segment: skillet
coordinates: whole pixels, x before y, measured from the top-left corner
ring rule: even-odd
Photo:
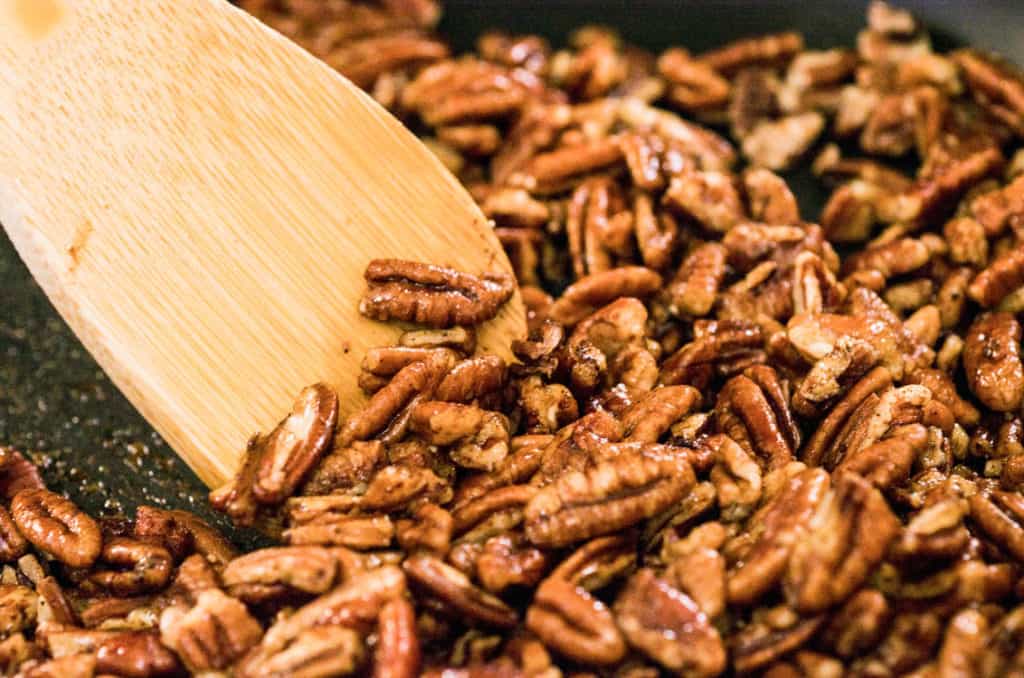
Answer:
[[[140,503],[188,509],[227,529],[226,521],[206,507],[206,489],[113,386],[49,304],[0,229],[0,443],[23,449],[40,467],[50,489],[66,493],[92,515],[130,515]],[[500,27],[511,32],[539,33],[558,45],[572,29],[588,22],[615,26],[627,41],[654,51],[679,44],[696,53],[746,35],[790,29],[802,31],[810,48],[852,44],[864,21],[865,3],[840,0],[787,1],[611,0],[447,0],[439,32],[460,52],[471,48],[477,35],[489,28]],[[908,0],[895,3],[913,11],[928,27],[937,50],[964,44],[995,50],[1024,65],[1024,19],[1015,0],[975,0],[965,3]],[[806,217],[814,219],[826,195],[805,172],[790,177]],[[228,531],[247,543],[253,537]]]

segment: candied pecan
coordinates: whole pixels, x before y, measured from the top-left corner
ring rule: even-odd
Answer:
[[[387,515],[372,516],[332,517],[292,527],[285,531],[282,536],[287,543],[296,546],[312,545],[335,546],[344,546],[357,549],[385,548],[390,545],[394,534],[394,525]]]
[[[729,82],[715,71],[713,67],[692,58],[686,50],[681,48],[673,48],[662,53],[658,60],[658,71],[669,83],[667,94],[670,101],[684,110],[691,111],[716,108],[725,104],[729,97]]]
[[[89,581],[99,587],[119,596],[128,596],[155,591],[164,587],[170,579],[173,563],[170,553],[164,547],[128,538],[118,537],[105,542],[97,562],[124,569],[98,569],[89,574]]]
[[[664,204],[708,230],[714,232],[725,233],[745,218],[745,211],[738,191],[732,176],[721,172],[709,171],[687,170],[673,177],[663,197]]]
[[[844,268],[847,273],[866,270],[877,270],[886,278],[911,272],[925,265],[931,257],[931,253],[921,240],[910,238],[901,238],[879,246],[869,248],[847,259]]]
[[[656,576],[652,570],[646,568],[636,571],[617,598],[614,607],[616,621],[629,643],[668,669],[689,676],[717,676],[726,668],[726,651],[718,632],[690,597]]]
[[[307,593],[323,593],[332,587],[338,575],[338,563],[336,558],[328,549],[314,546],[293,546],[260,549],[235,559],[222,571],[222,581],[227,590],[234,595],[245,598],[244,591],[252,591],[253,587],[270,588],[283,587]]]
[[[512,586],[536,586],[544,576],[549,560],[545,553],[533,547],[521,535],[496,535],[485,542],[475,564],[476,576],[485,589],[494,593],[499,593]]]
[[[743,186],[751,219],[771,225],[794,225],[800,222],[799,208],[795,197],[783,179],[769,170],[761,168],[748,168],[742,175]]]
[[[618,109],[619,116],[629,127],[652,130],[674,144],[685,154],[693,157],[701,169],[713,171],[727,171],[735,160],[735,151],[728,141],[707,129],[686,121],[677,115],[649,106],[640,100],[627,98]]]
[[[981,271],[972,281],[967,290],[970,297],[986,308],[996,305],[1011,293],[1024,285],[1024,244],[1020,244],[1015,248],[1007,251],[993,260],[988,267]],[[981,242],[986,242],[982,237]]]
[[[983,314],[972,324],[965,339],[963,361],[970,389],[986,406],[994,410],[1007,412],[1018,410],[1024,398],[1024,369],[1021,358],[1021,344],[1022,330],[1021,325],[1013,315],[1001,312]]]
[[[711,242],[700,245],[690,252],[683,261],[667,289],[670,310],[675,314],[700,317],[708,314],[711,310],[726,273],[726,250],[720,243]]]
[[[927,435],[921,425],[913,425],[918,427],[914,433],[909,432],[899,436],[882,440],[847,454],[834,468],[836,475],[848,472],[858,474],[873,485],[883,490],[900,484],[908,479],[914,462],[925,446]]]
[[[751,133],[757,124],[764,120],[769,120],[775,117],[779,108],[778,96],[780,87],[777,77],[770,70],[758,68],[746,68],[739,72],[734,80],[728,111],[728,116],[733,136],[743,141]]]
[[[68,500],[45,489],[25,489],[13,497],[11,504],[11,514],[18,529],[30,543],[46,553],[73,567],[90,567],[99,556],[102,546],[102,538],[98,524]]]
[[[675,219],[666,212],[655,212],[653,197],[645,193],[638,192],[634,195],[632,204],[633,216],[633,226],[638,248],[644,265],[655,270],[662,270],[669,265],[679,240],[679,228]]]
[[[372,86],[382,75],[405,68],[442,59],[448,55],[448,49],[444,44],[423,34],[419,31],[410,30],[375,36],[371,36],[349,42],[323,56],[324,60],[358,86],[366,88]]]
[[[443,377],[453,365],[447,355],[433,354],[425,361],[413,363],[398,372],[388,385],[373,395],[363,410],[349,417],[336,436],[335,445],[336,449],[348,447],[355,441],[366,440],[397,425],[403,432],[412,406],[421,401],[430,397]]]
[[[588,591],[601,589],[615,579],[634,568],[636,561],[636,541],[633,534],[627,533],[596,538],[582,545],[560,563],[551,573],[551,578],[560,578]]]
[[[537,488],[531,485],[512,485],[493,490],[479,497],[460,504],[453,512],[453,535],[464,536],[466,532],[492,518],[497,514],[512,509],[522,509],[537,493]]]
[[[258,502],[266,504],[277,504],[292,494],[308,471],[313,467],[330,445],[338,415],[338,399],[334,391],[324,384],[314,384],[300,393],[292,408],[292,412],[268,435],[260,438],[257,443],[259,459],[252,494]]]
[[[432,445],[452,446],[450,452],[453,461],[463,467],[491,471],[508,454],[508,421],[503,415],[476,407],[439,401],[429,401],[417,404],[412,410],[410,418],[410,430]]]
[[[302,494],[315,495],[346,489],[358,484],[367,482],[384,461],[385,457],[384,445],[379,441],[353,441],[350,446],[337,448],[330,452],[311,473],[309,478],[302,488]]]
[[[938,370],[928,369],[920,369],[912,372],[904,377],[904,383],[924,385],[931,391],[932,397],[946,405],[952,412],[960,424],[968,427],[976,425],[980,420],[980,413],[972,404],[960,396],[951,378],[945,373]]]
[[[534,195],[546,195],[559,192],[592,173],[612,168],[624,161],[621,145],[616,137],[605,138],[561,147],[554,150],[536,155],[525,164],[521,173],[513,174],[508,180],[508,185],[524,188]]]
[[[972,49],[962,49],[953,53],[952,58],[962,70],[967,87],[979,103],[991,114],[1012,129],[1019,135],[1024,135],[1024,76],[1014,67],[998,57]]]
[[[400,520],[396,525],[396,536],[399,544],[406,552],[414,552],[421,549],[439,554],[446,553],[450,545],[454,524],[451,514],[444,509],[436,505],[427,503],[422,505],[415,511],[413,520]]]
[[[197,516],[189,512],[180,510],[166,510],[148,506],[138,507],[136,535],[144,540],[158,535],[176,534],[183,530],[191,534],[191,547],[218,569],[236,557],[237,552],[234,546],[216,529]],[[162,536],[161,540],[173,554],[176,548],[169,540],[167,536]],[[138,530],[143,521],[151,522],[153,526],[151,530]],[[181,537],[174,537],[175,542]]]
[[[715,406],[715,417],[718,428],[735,440],[753,457],[758,460],[770,470],[783,466],[793,459],[793,455],[799,444],[799,434],[789,411],[788,400],[774,371],[766,367],[756,367],[729,380],[720,391]]]
[[[786,32],[753,37],[739,40],[700,55],[697,59],[726,76],[748,67],[758,65],[765,65],[769,66],[787,62],[804,48],[803,38],[799,33]]]
[[[550,309],[549,316],[553,320],[567,326],[574,325],[590,315],[596,310],[621,297],[634,297],[642,299],[650,296],[662,287],[662,277],[655,272],[643,267],[627,266],[589,275],[570,285]]]
[[[7,509],[0,506],[0,561],[4,562],[8,562],[16,560],[26,553],[28,545],[27,541],[21,534]]]
[[[620,417],[624,432],[624,439],[628,441],[655,442],[670,429],[673,424],[696,407],[702,399],[700,392],[690,386],[661,386],[643,395],[624,411]]]
[[[15,449],[0,445],[0,496],[7,500],[11,499],[19,492],[24,489],[45,489],[45,485],[36,466]]]
[[[969,498],[970,512],[971,519],[980,529],[986,535],[1018,560],[1024,559],[1024,505],[1024,501],[1018,493],[996,491],[989,494],[979,493]]]
[[[724,361],[747,355],[761,347],[765,340],[764,332],[761,327],[751,322],[738,320],[713,321],[706,325],[700,335],[673,354],[663,363],[660,380],[662,384],[669,385],[684,383],[693,383],[711,365],[719,361]]]
[[[413,678],[419,674],[421,653],[417,632],[414,607],[405,599],[396,599],[387,602],[381,609],[378,618],[378,640],[374,655],[373,678]]]
[[[706,444],[716,451],[716,462],[711,471],[710,480],[715,486],[717,499],[722,520],[726,522],[741,520],[749,515],[761,500],[761,469],[750,455],[738,444],[727,436],[719,434],[707,439]]]
[[[461,361],[454,366],[439,384],[435,393],[435,399],[442,401],[468,403],[503,389],[507,376],[507,365],[499,356],[486,355]]]
[[[526,616],[526,626],[551,648],[576,661],[592,665],[612,665],[621,660],[626,653],[626,645],[611,613],[605,605],[582,588],[557,577],[549,577],[538,588]]]
[[[541,490],[528,503],[524,512],[526,536],[538,546],[561,546],[622,529],[659,513],[682,499],[695,483],[694,471],[686,461],[673,459],[634,458],[628,455],[611,461],[600,463],[586,472],[570,472],[561,476],[555,483]]]
[[[988,678],[1004,675],[1014,675],[1024,668],[1024,657],[1021,653],[1021,639],[1024,634],[1024,607],[1017,606],[991,627],[987,637],[986,648],[982,653],[977,662],[981,675]]]
[[[259,642],[263,630],[242,603],[217,589],[208,589],[199,593],[192,609],[172,607],[164,611],[160,619],[160,638],[163,644],[175,651],[189,670],[195,672],[226,669]]]
[[[588,178],[574,190],[569,202],[565,228],[575,276],[580,279],[588,274],[599,273],[612,269],[616,254],[628,254],[629,241],[623,242],[622,235],[631,236],[630,229],[617,228],[622,223],[618,216],[623,213],[625,204],[618,185],[607,176]]]
[[[506,67],[469,57],[464,59],[441,61],[422,70],[403,90],[401,96],[403,107],[417,112],[427,124],[434,126],[448,125],[465,122],[508,118],[520,111],[525,103],[529,87],[527,78],[516,78]]]
[[[821,626],[824,621],[824,615],[809,618],[800,616],[790,609],[782,607],[769,610],[765,621],[750,624],[734,635],[729,648],[733,666],[738,673],[745,674],[765,666],[780,657],[800,647],[810,639]]]
[[[830,476],[821,469],[807,469],[790,478],[779,493],[752,517],[750,531],[757,536],[741,560],[728,575],[728,600],[734,604],[747,604],[755,601],[774,586],[782,577],[792,549],[797,540],[808,528],[807,523],[816,512],[828,489]]]
[[[479,276],[427,264],[397,260],[373,260],[368,264],[365,276],[369,286],[360,304],[360,312],[370,318],[383,321],[394,319],[420,323],[440,328],[456,325],[475,325],[494,317],[501,305],[511,297],[515,284],[507,274],[489,273]]]
[[[777,120],[759,122],[742,141],[742,151],[754,166],[767,168],[773,170],[781,170],[789,168],[793,162],[805,154],[825,128],[825,117],[815,110],[782,117]]]
[[[454,568],[431,555],[417,554],[403,561],[403,568],[411,580],[458,612],[488,625],[504,628],[514,627],[517,622],[517,613],[502,601],[472,584],[466,576]]]
[[[36,624],[39,596],[31,589],[20,585],[0,584],[0,636],[6,637],[13,634],[31,629]]]
[[[848,659],[864,654],[877,645],[885,632],[892,615],[892,611],[888,602],[883,594],[873,589],[864,589],[849,598],[837,611],[828,623],[821,636],[822,640],[834,653],[843,658]]]
[[[985,233],[989,236],[998,236],[1011,224],[1019,220],[1024,214],[1024,177],[1019,176],[1004,187],[989,191],[975,197],[970,202],[970,211],[972,215],[984,228]]]
[[[832,488],[822,501],[808,523],[806,533],[798,539],[792,550],[784,583],[784,588],[790,604],[801,613],[813,614],[841,602],[858,589],[885,554],[890,542],[896,537],[900,522],[890,510],[881,494],[866,481],[855,473],[845,473],[837,477]]]
[[[531,376],[520,382],[520,399],[526,424],[527,431],[538,433],[555,431],[578,418],[579,414],[577,402],[569,389],[561,384],[551,384],[545,385],[539,376]]]
[[[303,630],[276,653],[269,656],[260,656],[260,662],[254,661],[252,652],[236,667],[236,675],[245,678],[260,676],[282,676],[305,675],[311,676],[348,675],[354,672],[362,662],[365,649],[359,634],[351,629],[336,625],[324,625]]]

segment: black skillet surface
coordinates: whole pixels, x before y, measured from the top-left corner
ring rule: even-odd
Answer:
[[[131,515],[139,503],[190,509],[225,525],[207,509],[204,486],[112,385],[50,305],[17,256],[6,236],[0,236],[0,442],[24,450],[40,465],[50,488],[65,492],[93,514]],[[589,22],[616,26],[628,41],[653,50],[679,44],[698,52],[744,35],[789,29],[803,31],[810,48],[851,45],[864,22],[862,2],[824,1],[785,2],[778,0],[697,2],[674,0],[609,1],[591,0],[448,0],[440,31],[460,51],[470,49],[476,36],[486,28],[501,27],[509,31],[539,33],[558,45],[572,28]],[[965,43],[999,51],[1019,63],[1024,63],[1024,19],[1015,0],[958,2],[916,0],[901,3],[928,23],[937,49]],[[815,217],[824,195],[804,174],[793,177],[807,217]]]

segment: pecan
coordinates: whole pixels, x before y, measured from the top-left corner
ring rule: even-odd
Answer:
[[[626,645],[611,613],[606,606],[583,589],[557,577],[550,577],[543,582],[537,590],[526,617],[526,626],[553,649],[578,662],[594,665],[611,665],[621,660],[626,653]]]
[[[984,307],[991,307],[998,304],[1012,292],[1024,286],[1024,243],[1015,248],[1007,251],[993,260],[990,265],[979,273],[972,281],[968,289],[969,296]],[[981,242],[987,242],[981,237]]]
[[[453,534],[462,537],[470,530],[494,518],[498,514],[514,509],[520,512],[536,494],[538,490],[531,485],[513,485],[493,490],[475,499],[466,502],[458,506],[453,513]]]
[[[451,446],[450,454],[453,460],[462,467],[485,470],[491,470],[507,456],[509,435],[507,419],[501,414],[466,405],[436,401],[420,402],[412,410],[410,420],[410,430],[432,445]]]
[[[673,48],[662,53],[658,60],[658,70],[669,83],[668,94],[670,101],[684,110],[693,111],[720,107],[728,101],[729,93],[729,82],[715,71],[713,67],[692,58],[685,49]]]
[[[407,552],[414,552],[421,549],[439,554],[446,553],[449,547],[454,526],[454,522],[450,513],[437,505],[427,503],[420,506],[414,514],[414,520],[401,520],[396,525],[396,534],[399,545]]]
[[[489,194],[483,202],[481,208],[487,216],[495,220],[499,225],[534,229],[540,228],[552,217],[549,207],[542,202],[535,199],[524,189],[510,188],[501,188]],[[472,353],[469,349],[463,348],[468,353]]]
[[[642,299],[648,297],[662,287],[662,277],[648,268],[628,266],[586,276],[572,284],[552,306],[549,313],[551,319],[568,326],[574,325],[590,315],[596,310],[621,297],[634,297]]]
[[[6,508],[0,507],[0,561],[9,562],[18,559],[27,551],[28,543],[18,530],[17,526]]]
[[[726,273],[726,250],[720,243],[711,242],[700,245],[688,254],[680,266],[668,287],[669,307],[676,314],[701,317],[708,314],[711,310]]]
[[[231,594],[244,598],[243,591],[252,591],[253,587],[272,588],[283,586],[289,589],[314,594],[323,593],[332,587],[338,575],[338,563],[336,558],[328,549],[314,546],[291,546],[260,549],[235,559],[222,571],[222,582]]]
[[[625,161],[618,138],[608,137],[603,139],[564,146],[548,152],[536,155],[526,163],[521,173],[514,174],[507,181],[512,186],[524,188],[534,195],[546,195],[559,192],[570,186],[594,172],[609,169]]]
[[[745,604],[753,602],[770,589],[781,579],[794,544],[808,528],[807,523],[816,512],[828,489],[829,475],[821,469],[807,469],[789,479],[780,492],[751,518],[752,533],[758,535],[739,563],[733,568],[728,577],[728,600],[735,604]]]
[[[672,459],[658,460],[642,457],[638,459],[625,456],[613,461],[600,463],[588,471],[567,473],[550,486],[541,490],[527,505],[524,513],[526,534],[530,541],[540,546],[563,546],[595,536],[619,530],[655,515],[682,499],[695,483],[692,467],[684,461]]]
[[[1019,135],[1024,134],[1024,80],[1019,71],[1004,61],[994,56],[971,49],[963,49],[953,53],[952,58],[961,68],[968,89],[979,103],[995,117],[1012,129]]]
[[[452,365],[447,355],[433,354],[426,361],[413,363],[399,371],[388,385],[373,395],[365,408],[348,419],[336,435],[335,445],[337,449],[348,447],[355,441],[365,440],[395,427],[404,432],[403,420],[407,420],[411,405],[429,397]]]
[[[170,579],[173,563],[170,553],[163,547],[132,539],[118,537],[107,541],[103,546],[98,562],[125,569],[99,569],[89,574],[89,581],[99,587],[119,596],[128,596],[155,591],[164,587]]]
[[[664,204],[708,230],[724,234],[745,218],[745,211],[736,186],[731,176],[721,172],[690,170],[681,173],[673,177],[663,197]]]
[[[849,273],[866,270],[875,270],[879,272],[886,278],[911,272],[925,265],[931,257],[931,253],[921,240],[909,238],[903,238],[875,247],[871,247],[847,259],[844,269]]]
[[[697,384],[702,377],[706,379],[711,366],[715,363],[751,354],[762,346],[765,338],[764,333],[760,326],[746,321],[734,320],[724,320],[707,324],[693,342],[688,343],[668,358],[662,366],[661,383],[668,385],[684,383]]]
[[[769,170],[761,168],[748,168],[742,175],[744,191],[748,204],[750,216],[753,220],[772,225],[794,225],[800,222],[799,208],[795,197],[783,179]]]
[[[258,663],[252,660],[252,653],[236,668],[236,675],[245,678],[260,676],[282,677],[300,675],[319,676],[352,674],[362,662],[365,649],[358,633],[342,626],[326,625],[303,630],[275,654],[265,657],[261,656]]]
[[[923,450],[928,435],[919,424],[915,429],[897,437],[889,438],[861,448],[846,455],[834,468],[836,475],[846,472],[851,472],[859,475],[873,485],[884,490],[901,484],[908,479],[915,460]]]
[[[938,370],[928,369],[920,369],[910,373],[904,379],[904,383],[911,384],[920,384],[927,387],[931,393],[932,397],[948,407],[956,418],[959,423],[967,427],[976,426],[980,420],[980,414],[977,408],[959,395],[951,378],[945,373]]]
[[[654,201],[650,195],[638,192],[634,196],[632,205],[633,213],[633,225],[638,247],[644,265],[654,270],[662,270],[668,266],[675,252],[679,239],[679,227],[675,219],[666,212],[655,212]]]
[[[616,255],[628,255],[632,244],[628,241],[632,230],[617,215],[624,214],[625,203],[617,184],[607,177],[593,177],[583,182],[574,190],[569,202],[566,226],[569,247],[575,276],[580,279],[588,274],[600,273],[612,269]],[[628,228],[622,228],[623,222]]]
[[[739,72],[734,80],[733,90],[728,110],[728,115],[733,136],[745,141],[759,122],[771,120],[778,113],[779,105],[778,97],[779,91],[779,81],[772,71],[759,68],[746,68]]]
[[[30,543],[44,552],[73,567],[90,567],[99,556],[102,546],[102,538],[98,524],[68,500],[44,489],[25,489],[15,495],[11,503],[11,514],[18,529]]]
[[[216,568],[220,568],[236,557],[237,553],[234,547],[220,532],[198,517],[188,511],[159,509],[149,506],[138,507],[136,523],[136,536],[145,540],[161,534],[161,540],[172,553],[176,553],[180,547],[181,536],[168,537],[167,535],[178,535],[183,531],[190,535],[191,548]],[[147,529],[140,527],[147,522],[153,527]],[[179,546],[175,547],[175,542],[179,542]]]
[[[839,476],[809,521],[806,532],[796,543],[792,550],[784,583],[787,598],[792,606],[801,612],[811,614],[821,611],[841,602],[858,589],[882,558],[899,529],[899,521],[889,509],[882,495],[866,481],[854,473],[847,473]]]
[[[302,494],[316,495],[350,488],[358,484],[368,482],[385,458],[384,445],[379,441],[354,441],[349,446],[334,449],[322,459],[302,488]]]
[[[578,404],[570,390],[562,384],[544,384],[539,376],[531,376],[520,383],[520,399],[528,432],[553,432],[579,417]]]
[[[892,615],[891,609],[884,595],[873,589],[864,589],[849,598],[838,610],[823,631],[822,640],[834,653],[843,658],[848,659],[864,654],[877,645],[885,632]]]
[[[826,120],[823,115],[815,111],[786,116],[774,121],[763,121],[757,124],[743,140],[742,149],[744,154],[754,166],[777,170],[787,169],[796,160],[807,152],[824,129]]]
[[[999,312],[982,315],[971,326],[965,339],[963,361],[970,389],[987,407],[999,411],[1015,411],[1020,407],[1024,396],[1024,369],[1021,358],[1021,343],[1022,331],[1021,324],[1011,314]]]
[[[207,589],[198,594],[195,604],[191,609],[172,607],[164,611],[160,620],[161,642],[175,652],[190,671],[196,672],[226,669],[259,642],[263,630],[242,603],[217,589]]]
[[[292,494],[308,471],[313,467],[327,449],[333,436],[338,412],[338,396],[325,384],[316,384],[302,390],[293,406],[291,414],[285,419],[268,435],[257,442],[259,459],[253,490],[255,500],[265,504],[277,504]]]
[[[668,669],[683,675],[698,676],[717,676],[726,668],[726,652],[720,636],[707,617],[687,595],[655,576],[652,570],[644,568],[633,575],[617,598],[614,607],[616,621],[629,643]]]
[[[793,459],[793,455],[799,444],[799,434],[788,407],[788,399],[774,371],[766,367],[754,367],[728,381],[720,391],[715,407],[715,417],[718,428],[740,444],[746,452],[758,460],[770,470],[783,466]]]
[[[1006,186],[980,194],[970,201],[970,211],[972,215],[984,228],[985,233],[989,236],[998,236],[1010,225],[1019,220],[1024,214],[1024,177],[1019,176]]]
[[[403,599],[387,601],[381,609],[378,618],[378,642],[374,654],[373,678],[413,678],[418,675],[420,660],[420,646],[417,634],[415,611],[409,602]]]
[[[676,145],[685,154],[693,157],[699,167],[706,170],[721,171],[728,170],[735,160],[735,151],[728,141],[707,129],[686,121],[677,115],[647,105],[638,99],[627,99],[621,105],[618,112],[622,121],[632,128],[650,129]]]
[[[710,480],[714,484],[722,520],[726,522],[741,520],[749,516],[761,499],[761,469],[752,457],[738,444],[727,436],[719,434],[709,438],[706,444],[716,451],[716,462],[710,474]]]
[[[1000,491],[995,491],[988,495],[980,492],[969,498],[970,514],[972,520],[982,532],[1017,559],[1024,559],[1024,505],[1024,501],[1019,494]]]
[[[287,543],[296,546],[314,545],[329,546],[344,546],[357,549],[385,548],[390,545],[394,535],[394,524],[387,515],[361,517],[357,516],[347,517],[333,517],[292,527],[285,531],[282,536]]]
[[[774,65],[787,62],[804,48],[803,38],[799,33],[787,32],[766,35],[739,40],[700,55],[698,59],[722,74],[730,75],[744,68],[757,65]]]
[[[384,74],[419,64],[438,60],[448,56],[448,48],[442,43],[428,37],[417,31],[400,31],[395,33],[369,37],[347,43],[343,48],[333,50],[324,56],[326,62],[361,87],[370,87]]]
[[[704,547],[693,547],[693,550],[679,556],[672,564],[667,574],[674,580],[676,586],[692,598],[709,619],[715,619],[724,611],[726,603],[726,563],[724,558],[716,549]],[[724,534],[720,537],[724,542]],[[697,532],[699,528],[690,533]]]
[[[369,288],[360,303],[360,313],[376,320],[401,320],[420,323],[439,328],[457,325],[475,325],[494,317],[500,307],[513,295],[514,282],[505,274],[489,273],[479,276],[421,263],[396,260],[374,260],[368,264],[365,275]]]
[[[551,578],[559,578],[569,582],[587,591],[593,591],[603,588],[613,581],[634,568],[636,561],[636,543],[630,534],[594,538],[581,546],[559,564],[551,574]]]
[[[620,418],[623,428],[625,440],[654,443],[671,428],[674,423],[694,409],[701,401],[701,393],[690,386],[661,386],[642,396],[624,411]]]
[[[852,337],[842,337],[836,343],[832,351],[816,362],[801,382],[792,399],[793,408],[800,414],[807,417],[819,416],[834,399],[857,382],[862,376],[876,364],[879,358],[877,351],[871,343]]]
[[[500,357],[487,355],[461,361],[455,365],[439,384],[435,393],[436,400],[452,402],[468,403],[499,391],[503,388],[507,378],[507,365]]]
[[[767,610],[763,621],[750,624],[735,635],[729,649],[733,664],[738,673],[745,674],[766,666],[778,658],[800,647],[810,639],[823,623],[824,617],[820,615],[815,617],[801,617],[792,610],[784,607]]]
[[[548,563],[548,558],[546,554],[528,544],[525,539],[517,535],[498,535],[486,540],[475,564],[476,576],[485,589],[497,594],[513,586],[535,587],[544,576]]]
[[[1024,608],[1018,606],[1009,612],[997,623],[992,626],[987,639],[986,647],[978,661],[981,675],[987,678],[1003,675],[1011,675],[1021,670],[1024,659],[1021,655],[1020,648],[1021,637],[1024,632]]]
[[[502,628],[511,628],[517,624],[517,613],[499,599],[473,585],[462,573],[431,555],[417,554],[404,561],[403,567],[411,580],[460,613],[486,624]]]
[[[443,61],[424,69],[403,89],[401,97],[403,106],[418,113],[430,125],[437,126],[476,121],[507,118],[518,112],[525,103],[528,89],[523,80],[510,77],[509,69],[473,58],[458,61]]]

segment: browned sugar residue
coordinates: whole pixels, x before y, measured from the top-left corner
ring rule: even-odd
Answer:
[[[70,270],[74,270],[80,262],[82,253],[93,231],[93,224],[88,220],[84,220],[78,227],[75,232],[71,242],[67,246],[66,250],[71,260]]]
[[[13,11],[15,19],[26,31],[33,38],[41,38],[49,34],[60,21],[64,14],[64,6],[62,0],[13,0]]]

